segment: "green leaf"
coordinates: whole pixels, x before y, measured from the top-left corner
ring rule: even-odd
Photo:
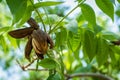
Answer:
[[[119,2],[120,4],[120,0],[116,0]]]
[[[7,35],[9,42],[10,40],[10,45],[16,49],[18,47],[17,40],[16,39],[11,37],[12,36]]]
[[[106,62],[108,58],[108,55],[110,51],[109,52],[109,47],[107,41],[100,36],[98,39],[97,50],[97,56],[96,56],[99,66],[100,66]]]
[[[78,1],[79,3],[83,0],[75,0]]]
[[[81,42],[82,36],[81,35],[82,29],[79,28],[77,33],[75,34],[71,32],[68,33],[68,39],[67,37],[68,41],[68,45],[67,43],[68,46],[74,54],[74,57],[79,60],[79,51],[81,46]]]
[[[13,1],[9,0],[6,0],[7,3],[11,12],[13,16],[13,24],[17,22],[21,19],[24,14],[26,10],[27,4],[27,0],[11,0]]]
[[[0,28],[0,35],[1,35],[8,31],[10,28],[11,27],[8,26]]]
[[[48,77],[47,80],[61,80],[60,75],[56,73],[57,74],[53,74]]]
[[[57,47],[59,47],[65,44],[66,39],[67,37],[67,33],[66,29],[62,28],[62,30],[60,32],[56,33],[56,42],[55,43]]]
[[[116,60],[115,55],[115,51],[113,50],[113,46],[109,46],[109,51],[110,53],[109,54],[111,58],[111,62],[113,62],[113,64]]]
[[[85,30],[84,35],[83,48],[83,52],[88,55],[88,56],[91,61],[96,54],[96,46],[97,42],[96,37],[93,32],[89,30]]]
[[[114,21],[114,7],[111,1],[109,0],[95,0],[98,7],[106,14]]]
[[[17,26],[19,26],[25,23],[25,21],[26,23],[28,19],[30,19],[32,12],[33,8],[32,10],[32,6],[28,6],[22,18]]]
[[[77,33],[78,31],[78,24],[76,20],[74,20],[70,21],[67,25],[65,25],[67,29],[68,30],[74,33]]]
[[[32,12],[34,9],[30,0],[27,0],[27,6],[24,14],[20,21],[17,25],[17,26],[21,26],[22,25],[26,22],[28,21],[26,20],[29,20],[31,16]]]
[[[94,27],[94,31],[96,34],[102,31],[103,29],[101,26],[97,25],[95,26]]]
[[[94,26],[95,24],[96,26],[96,18],[94,10],[91,8],[93,7],[91,7],[87,4],[83,4],[79,7],[81,7],[81,10],[84,17],[88,22]]]
[[[120,17],[120,9],[119,9],[115,12],[118,17]],[[119,8],[120,8],[120,7],[119,6]]]
[[[2,0],[0,0],[1,3]]]
[[[120,46],[112,46],[111,49],[116,53],[120,55]]]
[[[36,8],[49,6],[57,5],[62,3],[64,2],[59,2],[51,1],[47,1],[45,2],[40,2],[35,4],[35,6]]]
[[[80,73],[81,71],[81,73],[85,72],[83,73],[87,72],[91,72],[90,71],[92,67],[93,66],[89,64],[85,67],[83,67],[77,66],[79,67],[75,69],[74,72],[75,73]]]
[[[56,68],[57,64],[58,63],[54,60],[50,58],[48,58],[41,60],[39,63],[39,65],[45,68],[52,69]]]
[[[116,34],[112,32],[103,32],[102,34],[103,38],[108,40],[113,41],[118,40],[120,37]]]
[[[5,37],[2,35],[0,35],[0,41],[2,48],[5,53],[7,53],[8,47],[7,42],[6,44]]]

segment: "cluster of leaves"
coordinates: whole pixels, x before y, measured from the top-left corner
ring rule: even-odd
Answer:
[[[116,34],[112,32],[108,31],[105,30],[106,25],[100,25],[102,22],[101,23],[97,21],[97,18],[95,13],[94,10],[89,4],[85,3],[86,0],[77,0],[78,4],[71,12],[64,16],[64,15],[60,16],[56,13],[48,14],[45,9],[45,7],[51,6],[63,3],[63,2],[48,1],[44,2],[45,1],[39,1],[36,3],[34,3],[34,0],[6,0],[6,2],[11,12],[13,17],[12,21],[12,25],[9,27],[4,27],[0,28],[0,38],[4,51],[8,51],[6,49],[7,46],[4,45],[5,41],[5,36],[2,34],[8,31],[17,27],[18,25],[21,26],[32,16],[39,22],[37,23],[42,23],[42,30],[44,27],[44,31],[46,31],[50,34],[54,41],[55,45],[54,49],[53,50],[49,50],[47,55],[45,59],[42,60],[37,64],[41,67],[49,69],[49,73],[48,80],[63,80],[65,79],[64,74],[69,74],[87,72],[97,72],[105,74],[107,74],[113,77],[118,77],[112,74],[112,73],[116,73],[116,74],[120,71],[115,71],[112,69],[118,70],[120,69],[119,65],[120,59],[120,47],[115,45],[111,43],[111,41],[115,41],[120,39],[119,35]],[[95,0],[96,4],[100,10],[104,13],[114,21],[114,6],[116,1],[114,0]],[[75,19],[71,19],[66,17],[75,9],[79,7],[81,11]],[[10,37],[8,37],[10,41],[11,44],[14,44],[15,48],[19,42],[19,41],[14,39]],[[45,12],[39,12],[42,8]],[[116,13],[119,15],[119,9]],[[119,0],[118,0],[119,4],[120,2]],[[86,67],[84,67],[85,65],[86,63]]]

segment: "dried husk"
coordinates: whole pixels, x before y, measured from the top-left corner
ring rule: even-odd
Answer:
[[[8,32],[9,35],[15,38],[19,38],[17,39],[22,38],[23,38],[29,35],[33,32],[34,28],[30,27],[27,28],[19,29]]]
[[[33,47],[32,44],[32,38],[33,37],[29,36],[28,41],[25,47],[25,58],[29,60],[30,61],[31,61],[30,58],[30,54]]]
[[[31,33],[32,39],[32,44],[34,49],[37,54],[45,54],[48,48],[47,36],[46,33],[39,29],[38,30],[34,30],[32,34]]]
[[[32,48],[33,48],[35,52],[38,57],[38,58],[43,59],[44,58],[43,55],[47,52],[49,44],[48,46],[48,42],[50,45],[50,49],[53,48],[54,45],[52,40],[49,35],[45,32],[39,29],[39,25],[37,24],[33,18],[31,18],[27,21],[30,26],[31,27],[16,30],[12,31],[11,30],[8,34],[13,37],[19,39],[19,38],[23,38],[27,36],[28,36],[28,41],[25,48],[25,58],[29,60],[30,62],[30,56]]]

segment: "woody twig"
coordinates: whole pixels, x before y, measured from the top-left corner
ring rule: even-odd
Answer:
[[[23,71],[24,71],[28,70],[29,66],[34,63],[34,61],[38,59],[39,58],[34,58],[36,59],[33,59],[30,63],[25,66],[21,64],[20,63],[17,59],[16,61],[19,65]]]

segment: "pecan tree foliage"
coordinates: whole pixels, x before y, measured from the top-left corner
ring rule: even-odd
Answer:
[[[24,29],[20,30],[12,31],[8,34],[12,34],[13,37],[18,34],[21,34],[15,38],[29,37],[28,38],[28,43],[26,46],[25,54],[27,59],[30,60],[30,52],[33,47],[35,51],[38,56],[41,60],[43,57],[43,53],[46,53],[48,47],[50,42],[48,36],[46,36],[46,29],[47,29],[48,33],[52,33],[55,44],[54,49],[50,54],[49,58],[45,58],[38,63],[39,66],[44,68],[46,69],[42,69],[43,71],[47,69],[48,73],[49,71],[49,76],[47,76],[48,80],[58,80],[62,80],[74,78],[78,77],[95,77],[100,79],[98,80],[113,80],[105,75],[108,75],[116,80],[119,78],[117,76],[120,71],[119,72],[120,66],[119,68],[120,56],[120,46],[118,46],[120,43],[120,36],[106,29],[110,27],[110,25],[107,25],[107,20],[103,19],[105,17],[98,16],[96,15],[95,10],[92,6],[92,5],[86,2],[90,0],[75,0],[78,4],[66,14],[60,17],[57,13],[53,13],[56,9],[51,8],[49,12],[48,6],[52,6],[63,3],[61,2],[48,1],[40,0],[36,3],[35,0],[6,0],[8,6],[13,16],[12,24],[9,28],[8,26],[3,28],[4,31],[11,30],[10,28],[15,26],[15,28],[18,23],[21,27],[27,20],[31,27]],[[100,10],[113,21],[114,21],[114,8],[115,2],[120,1],[118,0],[92,0],[90,1],[95,1],[95,3]],[[28,20],[31,16],[35,18],[35,20],[41,24],[42,24],[45,32],[43,32],[39,29],[38,30],[38,25],[35,21],[31,22]],[[73,11],[77,9],[77,8],[81,11],[77,14],[79,15],[74,15],[74,18],[70,18],[68,17]],[[32,60],[31,60],[30,64],[29,64],[25,66],[20,65],[23,70],[35,70],[36,72],[36,69],[24,69],[33,63],[36,58]],[[37,41],[44,38],[43,43]],[[18,32],[20,31],[24,32],[24,34],[20,33],[16,33],[14,32]],[[44,33],[45,35],[40,38],[39,38],[42,33]],[[1,38],[3,41],[3,37],[0,36],[0,40]],[[44,42],[47,47],[43,46]],[[58,9],[61,13],[63,11],[59,9]],[[6,48],[3,43],[4,50]],[[33,11],[35,14],[31,15]],[[13,41],[11,39],[11,45]],[[84,62],[86,64],[86,68],[84,64]],[[58,53],[54,55],[53,53]],[[51,45],[50,43],[50,47],[51,49]],[[48,54],[49,56],[49,52],[48,50]],[[76,79],[74,80],[78,80],[80,79]],[[12,4],[17,3],[14,5]],[[119,10],[118,13],[119,15]],[[11,51],[11,46],[10,48]],[[53,54],[52,56],[50,55]],[[96,74],[99,73],[101,74]],[[58,78],[60,79],[55,79]]]
[[[31,26],[26,28],[14,30],[9,32],[8,34],[13,37],[17,39],[24,38],[24,37],[28,37],[28,41],[25,48],[25,58],[29,60],[30,62],[30,55],[32,48],[33,48],[36,54],[39,59],[43,59],[44,58],[43,55],[47,52],[49,44],[48,46],[49,43],[50,45],[50,49],[52,49],[54,44],[53,43],[53,42],[49,35],[45,32],[40,29],[39,30],[39,26],[33,18],[31,18],[26,22]]]

